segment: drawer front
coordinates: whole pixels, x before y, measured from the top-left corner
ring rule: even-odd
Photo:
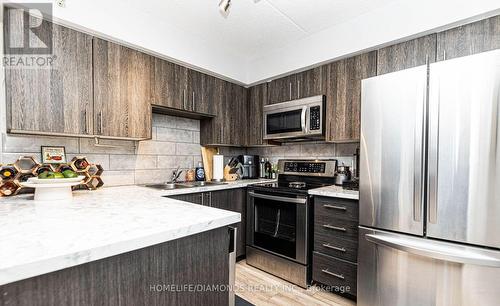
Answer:
[[[343,239],[336,235],[332,235],[331,233],[326,233],[323,231],[315,231],[314,238],[314,251],[316,251],[328,255],[340,258],[355,263],[357,262],[358,246],[358,241],[349,239]]]
[[[314,231],[315,235],[320,235],[325,237],[325,239],[332,238],[338,238],[346,240],[357,241],[358,239],[358,222],[348,220],[344,219],[337,219],[329,217],[319,216],[315,216]]]
[[[359,205],[357,200],[352,200],[335,198],[315,197],[314,198],[315,215],[319,216],[337,218],[355,221],[358,222],[359,218]]]
[[[313,255],[313,280],[332,287],[331,290],[335,292],[347,293],[356,296],[357,276],[357,265],[338,259],[325,255],[314,252]]]

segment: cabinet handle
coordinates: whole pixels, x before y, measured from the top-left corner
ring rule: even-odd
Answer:
[[[209,192],[209,199],[210,207],[212,207],[212,192]]]
[[[329,224],[324,224],[323,227],[326,228],[339,231],[346,232],[346,228],[342,227],[333,226]]]
[[[340,279],[344,280],[345,278],[342,274],[338,274],[328,271],[328,269],[322,269],[321,271],[326,274],[333,276]]]
[[[192,95],[192,111],[196,110],[195,109],[195,93],[193,90]]]
[[[346,249],[345,248],[337,247],[333,246],[328,243],[324,244],[322,244],[323,246],[324,247],[335,250],[342,252],[346,252]]]
[[[183,90],[183,108],[185,111],[186,107],[186,90]]]
[[[88,124],[87,109],[85,109],[84,112],[84,134],[88,134]]]
[[[346,211],[347,209],[347,208],[342,206],[338,206],[326,204],[322,206],[325,208],[330,209],[332,209]]]
[[[97,134],[102,134],[103,132],[102,114],[102,111],[99,111],[98,118],[98,123],[99,133]]]
[[[301,98],[300,97],[300,80],[297,80],[297,99]]]
[[[289,82],[289,100],[292,100],[292,84],[293,83]]]
[[[201,205],[204,206],[204,193],[202,193],[200,194],[201,198]]]

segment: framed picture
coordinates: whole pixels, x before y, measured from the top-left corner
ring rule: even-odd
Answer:
[[[65,163],[67,162],[65,152],[65,147],[41,146],[42,163],[53,164],[60,164]]]

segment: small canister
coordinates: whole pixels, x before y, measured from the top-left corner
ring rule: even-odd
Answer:
[[[186,171],[185,180],[185,181],[190,182],[196,181],[195,180],[195,171],[194,169],[190,169]]]

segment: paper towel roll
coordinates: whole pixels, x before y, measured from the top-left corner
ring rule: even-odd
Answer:
[[[223,176],[224,166],[224,156],[219,154],[217,154],[213,156],[213,180],[219,181],[223,180],[224,174]]]

